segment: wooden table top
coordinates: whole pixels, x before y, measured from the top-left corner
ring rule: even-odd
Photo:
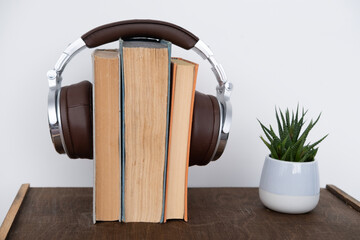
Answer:
[[[100,222],[96,224],[92,224],[92,188],[29,188],[7,236],[11,239],[327,239],[360,239],[360,213],[342,201],[326,189],[321,189],[320,201],[318,205],[310,214],[292,215],[278,213],[265,208],[260,202],[257,188],[190,188],[188,194],[188,207],[189,221],[171,220],[164,224],[138,223]]]

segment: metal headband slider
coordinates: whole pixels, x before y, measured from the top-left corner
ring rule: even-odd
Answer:
[[[201,40],[199,40],[195,45],[193,48],[194,51],[200,55],[203,59],[207,59],[211,65],[212,66],[212,70],[215,75],[218,82],[218,86],[217,89],[222,89],[224,85],[226,91],[231,92],[232,86],[232,84],[228,81],[224,70],[221,64],[218,63],[215,58],[213,53],[209,47]],[[218,90],[218,94],[220,92],[222,92]],[[230,93],[227,95],[230,96]]]
[[[70,60],[73,56],[86,46],[85,42],[80,38],[79,39],[68,45],[68,46],[63,52],[58,60],[55,65],[54,70],[61,75],[61,74],[64,69],[66,65]]]

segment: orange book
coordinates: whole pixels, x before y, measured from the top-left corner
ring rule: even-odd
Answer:
[[[166,195],[164,220],[171,219],[181,219],[188,220],[187,211],[187,194],[188,172],[192,121],[193,109],[198,65],[189,61],[177,58],[172,58],[171,62],[172,78],[171,114],[170,119],[169,141],[167,171]]]

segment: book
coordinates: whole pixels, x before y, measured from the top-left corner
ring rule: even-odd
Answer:
[[[172,58],[171,61],[172,90],[171,97],[171,112],[170,119],[169,144],[167,170],[166,197],[165,212],[165,221],[168,219],[183,219],[187,222],[187,191],[188,171],[191,135],[192,119],[196,81],[198,68],[198,64],[193,63],[189,61],[177,58]]]
[[[164,216],[167,152],[169,118],[170,82],[170,58],[171,46],[169,42],[137,41],[120,41],[120,47],[122,71],[122,147],[122,189],[123,193],[122,204],[122,221],[127,222],[164,222]]]
[[[95,138],[94,155],[94,172],[95,177],[94,190],[94,221],[119,221],[121,215],[120,211],[121,195],[120,176],[121,178],[120,163],[120,118],[119,114],[120,104],[120,85],[119,52],[116,50],[95,50],[93,54],[94,84],[94,134]]]

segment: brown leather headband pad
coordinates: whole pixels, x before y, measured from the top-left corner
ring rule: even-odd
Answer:
[[[129,20],[116,22],[100,26],[88,32],[81,36],[87,47],[92,48],[108,43],[118,40],[119,38],[146,37],[159,39],[163,39],[169,41],[178,46],[188,50],[192,48],[197,42],[199,38],[190,32],[176,25],[166,22],[155,20],[149,20],[143,19],[141,20]]]

